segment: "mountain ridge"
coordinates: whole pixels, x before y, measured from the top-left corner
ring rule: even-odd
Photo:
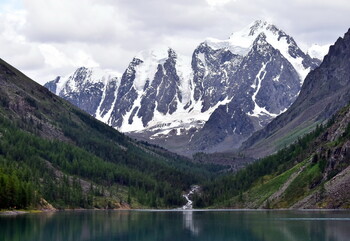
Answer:
[[[319,60],[313,59],[302,51],[297,45],[293,38],[275,26],[264,21],[256,21],[240,32],[234,34],[227,40],[220,41],[212,39],[204,41],[194,51],[191,59],[187,59],[170,48],[157,51],[144,51],[136,55],[126,70],[106,94],[106,84],[101,82],[100,90],[92,84],[78,91],[83,94],[76,93],[68,88],[66,92],[55,88],[55,80],[45,84],[50,90],[68,100],[73,96],[83,99],[84,103],[74,100],[70,101],[111,126],[136,138],[150,141],[182,154],[190,155],[198,151],[213,152],[237,147],[251,134],[264,126],[276,116],[287,109],[293,102],[299,92],[305,74],[319,64]],[[210,128],[219,129],[208,123],[209,119],[224,114],[225,122],[237,123],[238,118],[243,118],[249,128],[249,133],[243,133],[234,126],[227,128],[220,128],[219,138],[212,137]],[[102,95],[104,101],[109,103],[95,103],[86,107],[86,100],[98,102],[102,100]],[[275,94],[270,96],[267,91]],[[229,139],[233,141],[224,142]],[[242,39],[246,40],[243,44]]]

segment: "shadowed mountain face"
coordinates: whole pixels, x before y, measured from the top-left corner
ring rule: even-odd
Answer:
[[[297,137],[307,132],[317,124],[329,119],[335,112],[346,105],[350,102],[350,32],[348,31],[343,38],[339,38],[334,45],[330,47],[329,53],[325,57],[321,65],[317,68],[309,73],[305,80],[298,97],[294,103],[287,111],[276,118],[264,128],[251,136],[243,145],[243,149],[252,156],[259,157],[272,153],[281,147],[295,141]]]
[[[306,74],[320,63],[318,59],[313,59],[299,48],[293,38],[275,26],[263,21],[256,21],[241,31],[232,34],[228,40],[209,39],[202,43],[195,49],[191,58],[180,56],[172,48],[141,52],[132,60],[122,76],[118,77],[92,69],[80,68],[74,74],[48,82],[45,86],[58,95],[68,100],[97,118],[117,129],[139,139],[147,140],[177,152],[190,155],[199,151],[209,152],[224,151],[236,148],[254,132],[262,128],[279,114],[286,110],[296,99]]]

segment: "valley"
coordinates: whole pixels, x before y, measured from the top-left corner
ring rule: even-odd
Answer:
[[[349,241],[350,232],[350,2],[342,0],[320,1],[201,0],[195,1],[145,0],[86,0],[82,1],[60,0],[0,0],[0,241],[270,241]]]
[[[349,32],[335,42],[321,63],[302,52],[291,37],[267,22],[257,21],[239,33],[235,33],[226,41],[210,39],[203,43],[194,51],[191,66],[185,67],[183,58],[170,49],[158,52],[143,52],[133,59],[125,73],[120,77],[82,67],[67,77],[59,77],[42,87],[2,60],[0,64],[1,101],[0,110],[0,186],[1,209],[98,209],[182,208],[245,208],[254,209],[305,208],[309,209],[322,208],[333,209],[349,207],[349,194],[345,191],[349,185],[349,125],[350,39]],[[249,39],[250,45],[239,45],[240,38]],[[291,60],[286,54],[294,55]]]

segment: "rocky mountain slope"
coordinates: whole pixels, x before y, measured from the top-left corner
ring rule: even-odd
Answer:
[[[314,121],[332,116],[324,125],[316,125],[314,130],[301,137],[291,145],[278,151],[274,154],[260,159],[234,174],[219,179],[204,186],[202,196],[196,197],[201,205],[212,205],[218,207],[253,208],[350,208],[348,189],[350,185],[350,103],[348,87],[350,78],[349,58],[350,50],[350,29],[343,38],[339,38],[331,48],[320,67],[311,72],[305,80],[302,90],[298,99],[287,112],[274,120],[270,124],[279,123],[283,127],[293,124],[304,116],[308,117]],[[289,119],[285,119],[290,115]]]
[[[341,108],[350,102],[350,34],[348,31],[343,38],[339,38],[334,45],[330,47],[329,52],[324,58],[322,64],[308,75],[305,80],[297,100],[293,104],[286,112],[276,118],[263,129],[254,134],[244,143],[243,148],[248,153],[256,157],[260,157],[273,152],[284,146],[288,145],[294,141],[299,137],[314,128],[317,123],[321,123],[329,118]]]
[[[300,49],[293,38],[275,26],[263,21],[256,21],[241,31],[232,34],[228,40],[209,39],[202,43],[195,49],[191,58],[180,56],[172,48],[141,52],[131,62],[122,76],[113,78],[102,73],[98,79],[94,77],[96,71],[84,68],[79,69],[67,77],[59,78],[44,85],[58,95],[68,100],[97,118],[127,134],[140,139],[148,140],[183,154],[190,154],[200,151],[210,152],[227,150],[237,147],[253,133],[263,127],[278,115],[286,110],[295,100],[305,77],[310,70],[318,66],[320,60],[311,58]]]

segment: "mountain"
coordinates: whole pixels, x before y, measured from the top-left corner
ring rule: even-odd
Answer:
[[[241,31],[232,34],[228,40],[209,39],[202,43],[195,49],[191,59],[178,54],[171,48],[140,52],[131,62],[121,77],[107,77],[102,73],[94,75],[100,77],[93,79],[94,71],[84,68],[79,69],[69,76],[48,82],[45,86],[55,93],[113,127],[138,139],[147,140],[182,154],[189,155],[199,151],[212,152],[229,150],[236,148],[254,132],[260,129],[289,107],[297,97],[304,79],[308,72],[318,66],[321,61],[312,58],[300,49],[293,38],[275,26],[264,21],[256,21]]]
[[[339,38],[334,45],[329,48],[329,52],[324,58],[322,64],[307,76],[297,99],[289,109],[271,122],[263,129],[253,134],[243,145],[243,150],[250,155],[256,157],[260,157],[273,152],[293,142],[299,137],[313,129],[318,124],[322,123],[327,120],[341,108],[350,102],[350,97],[350,35],[348,31],[343,38]]]
[[[187,159],[145,142],[138,142],[97,120],[65,100],[53,94],[45,88],[36,83],[2,60],[0,62],[0,209],[17,208],[74,208],[78,207],[89,208],[172,207],[178,207],[183,205],[185,201],[182,197],[182,191],[187,190],[192,184],[201,182],[222,170],[222,167],[194,164]],[[89,69],[81,69],[76,72],[74,80],[81,79],[88,79],[92,82],[69,82],[72,89],[83,84],[90,87],[85,91],[99,91],[100,79],[96,79]],[[101,80],[107,87],[118,83],[116,78],[106,78]],[[88,98],[82,98],[79,103],[88,103]],[[61,83],[59,78],[55,83]]]
[[[350,196],[348,190],[350,186],[350,100],[349,96],[350,66],[350,28],[343,38],[339,38],[334,45],[330,47],[329,52],[320,66],[311,72],[305,80],[300,94],[298,98],[288,111],[276,118],[261,131],[253,135],[253,138],[268,132],[274,133],[266,139],[262,139],[260,143],[265,143],[265,149],[269,148],[266,144],[273,141],[283,128],[291,128],[298,123],[305,126],[305,122],[309,125],[315,125],[310,123],[318,123],[313,130],[301,136],[297,129],[284,134],[283,139],[293,139],[297,132],[299,136],[297,141],[271,155],[260,159],[234,174],[227,175],[207,184],[202,187],[202,193],[194,198],[194,205],[201,206],[240,208],[268,208],[317,209],[321,208],[330,209],[338,209],[349,208],[350,204],[349,200]]]

